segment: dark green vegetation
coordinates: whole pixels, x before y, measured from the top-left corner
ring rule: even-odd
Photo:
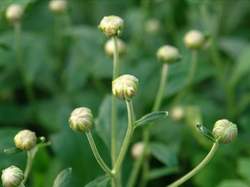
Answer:
[[[193,29],[198,29],[210,36],[210,41],[205,49],[200,50],[198,56],[198,66],[193,81],[193,86],[177,104],[185,107],[185,119],[177,122],[169,118],[157,121],[151,129],[152,141],[150,146],[152,151],[150,181],[148,186],[165,186],[180,177],[196,165],[209,150],[211,143],[196,130],[195,123],[198,120],[211,130],[216,119],[226,118],[238,124],[239,136],[236,141],[228,145],[221,146],[215,158],[204,170],[182,186],[207,187],[250,187],[250,151],[249,147],[250,137],[250,26],[250,2],[246,0],[171,0],[109,0],[69,0],[68,15],[64,14],[54,15],[48,10],[48,0],[0,0],[0,125],[0,150],[13,146],[13,136],[21,129],[27,128],[33,130],[40,136],[45,136],[53,143],[50,147],[40,150],[36,157],[29,181],[30,187],[50,187],[58,172],[65,168],[72,167],[72,177],[69,186],[74,187],[81,187],[97,177],[103,174],[93,157],[85,136],[72,132],[68,126],[68,118],[73,108],[80,106],[90,107],[98,121],[94,133],[100,151],[109,163],[111,99],[112,59],[106,56],[103,48],[107,38],[98,30],[97,26],[102,17],[111,14],[117,15],[123,18],[125,22],[125,27],[121,38],[126,42],[127,48],[126,54],[122,56],[122,72],[133,74],[140,80],[138,93],[135,99],[135,108],[137,117],[149,112],[154,101],[161,69],[160,63],[156,59],[156,52],[159,47],[165,44],[170,44],[178,47],[182,55],[182,60],[178,63],[171,65],[162,110],[171,110],[175,104],[176,96],[184,89],[186,79],[190,66],[191,52],[183,45],[183,38],[186,32]],[[20,38],[22,68],[16,59],[16,37],[11,26],[5,19],[5,8],[14,1],[26,5],[24,16],[22,22],[22,32]],[[7,155],[0,151],[0,169],[4,168],[14,164],[21,168],[25,167],[25,153]],[[121,102],[119,122],[119,136],[122,137],[125,131],[127,120],[125,105]],[[146,24],[151,17],[157,19],[160,23],[158,31],[150,32],[147,28]],[[131,169],[133,159],[128,153],[124,166],[124,176],[125,182]],[[141,141],[141,129],[137,129],[133,142]],[[159,168],[163,169],[163,176],[159,173]],[[165,168],[169,168],[166,173]]]

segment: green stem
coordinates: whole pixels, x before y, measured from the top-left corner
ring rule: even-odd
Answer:
[[[24,173],[24,177],[23,184],[25,184],[27,180],[32,167],[33,161],[36,154],[38,150],[38,147],[35,147],[31,150],[27,151],[27,160],[26,167]]]
[[[135,180],[136,180],[140,170],[141,165],[143,162],[143,172],[142,181],[145,181],[141,183],[144,184],[142,183],[146,184],[149,167],[148,159],[147,155],[149,151],[148,148],[149,140],[150,136],[149,132],[150,124],[148,127],[144,128],[143,133],[144,151],[144,152],[141,156],[141,158],[138,158],[134,164],[135,165],[134,168],[136,168],[131,174],[129,178],[129,183],[131,186],[131,187],[135,184]],[[167,64],[163,64],[161,75],[159,87],[154,105],[153,106],[152,111],[158,111],[160,108],[162,101],[166,84],[168,72],[168,66]],[[144,162],[140,161],[143,160],[144,160]]]
[[[160,108],[162,101],[164,93],[164,92],[166,85],[167,76],[168,72],[168,68],[169,68],[167,64],[164,64],[162,68],[161,78],[159,87],[156,98],[153,108],[153,110],[151,111],[155,112],[153,111],[158,111]]]
[[[210,151],[206,157],[193,169],[191,171],[181,178],[169,185],[167,186],[170,187],[177,187],[179,186],[188,180],[192,177],[200,172],[209,162],[214,156],[219,146],[219,143],[217,142],[215,142],[212,147]]]
[[[196,72],[198,59],[198,52],[197,50],[193,50],[192,53],[191,60],[191,64],[189,72],[187,76],[187,77],[186,81],[187,80],[185,88],[177,95],[173,103],[175,104],[173,105],[178,105],[178,104],[181,100],[192,87],[192,83]]]
[[[117,117],[117,111],[116,100],[115,96],[112,95],[112,114],[111,119],[112,117],[111,124],[111,151],[112,167],[114,167],[116,161],[117,153],[116,149],[117,141],[117,135],[116,131],[117,131],[116,127]],[[112,36],[112,40],[114,44],[113,64],[113,80],[117,78],[119,75],[120,68],[119,59],[118,47],[117,38],[115,35],[113,38]],[[117,182],[120,181],[120,176],[118,178],[119,180],[114,179],[116,178],[112,178],[112,187],[118,186]]]
[[[118,156],[117,160],[113,169],[113,172],[117,174],[120,172],[122,164],[124,160],[127,150],[129,146],[130,140],[132,136],[133,132],[133,125],[135,120],[134,113],[133,105],[132,100],[126,100],[126,103],[128,115],[128,125],[127,129],[126,134],[123,141],[120,152]]]
[[[91,132],[92,131],[88,131],[87,133],[86,131],[86,135],[91,148],[97,162],[104,171],[106,173],[110,176],[112,177],[113,175],[111,171],[104,161],[103,160],[99,153],[98,149],[97,148]]]
[[[31,101],[35,98],[34,97],[31,85],[29,81],[26,76],[25,66],[24,65],[22,61],[22,55],[21,38],[21,24],[20,22],[16,22],[14,25],[15,39],[15,44],[16,60],[19,67],[19,69],[22,81],[25,89],[25,93],[28,99]]]

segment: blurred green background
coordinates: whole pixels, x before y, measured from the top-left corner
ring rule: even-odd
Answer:
[[[59,171],[65,168],[72,167],[72,177],[69,186],[74,187],[81,187],[102,174],[91,152],[85,136],[72,132],[68,126],[68,118],[72,109],[78,106],[86,106],[91,108],[97,120],[95,135],[99,150],[109,163],[109,140],[110,102],[112,71],[112,59],[105,54],[104,45],[107,38],[98,30],[97,25],[103,16],[114,14],[123,18],[125,22],[125,27],[121,38],[126,42],[127,48],[126,54],[122,56],[122,73],[128,73],[136,76],[140,79],[139,92],[135,99],[136,116],[139,117],[150,111],[158,85],[161,68],[155,57],[157,49],[164,44],[170,44],[178,47],[182,55],[182,60],[178,63],[171,66],[162,109],[170,111],[174,104],[174,98],[185,87],[185,80],[189,70],[191,52],[183,45],[183,37],[188,30],[197,29],[210,36],[210,40],[206,48],[199,51],[198,65],[193,84],[193,89],[177,104],[185,107],[185,120],[176,122],[170,118],[159,121],[152,130],[152,150],[151,169],[176,167],[178,170],[163,176],[154,176],[147,186],[155,187],[165,186],[181,176],[197,164],[209,150],[211,144],[197,133],[194,126],[194,119],[198,118],[211,130],[215,121],[224,117],[238,124],[239,135],[236,141],[228,145],[222,145],[212,162],[199,174],[182,186],[189,187],[250,187],[250,75],[250,0],[99,0],[69,0],[67,13],[55,15],[48,10],[48,0],[0,0],[0,7],[0,151],[0,170],[13,164],[25,168],[25,153],[10,155],[3,154],[2,149],[14,146],[13,138],[18,130],[26,128],[33,130],[40,136],[45,136],[52,142],[52,146],[40,150],[37,156],[28,182],[30,187],[47,187],[52,186],[53,181]],[[6,7],[12,3],[19,3],[25,5],[25,12],[22,21],[22,30],[20,43],[22,51],[22,62],[25,68],[20,68],[16,61],[15,42],[15,35],[12,27],[5,18]],[[122,137],[126,128],[126,118],[125,105],[121,103],[119,115],[119,137]],[[128,153],[124,167],[124,182],[130,172],[133,160]],[[141,141],[141,129],[136,132],[133,142]],[[32,94],[27,94],[27,87]]]

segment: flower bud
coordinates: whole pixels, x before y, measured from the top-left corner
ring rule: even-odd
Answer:
[[[214,137],[220,142],[218,143],[226,144],[231,142],[236,138],[238,133],[237,126],[237,125],[233,123],[226,119],[222,119],[217,121],[216,122],[214,126],[213,131],[213,133],[212,131]]]
[[[74,109],[71,114],[69,120],[69,125],[71,129],[77,132],[84,132],[88,131],[93,127],[94,123],[93,117],[92,113],[90,109],[85,107],[80,107],[75,109]]]
[[[157,56],[158,60],[163,62],[164,63],[170,64],[175,62],[179,60],[181,56],[180,55],[178,49],[172,46],[168,45],[163,45],[165,46],[160,47],[157,52]]]
[[[20,21],[22,17],[23,13],[24,10],[22,6],[18,4],[12,4],[7,8],[6,12],[6,16],[7,20],[11,23],[15,23]]]
[[[107,41],[105,45],[105,51],[107,55],[112,56],[113,56],[115,47],[114,43],[115,42],[111,39]],[[118,38],[117,39],[117,46],[118,50],[117,48],[119,55],[120,55],[124,54],[126,50],[126,47],[124,42]]]
[[[170,112],[170,116],[171,116],[173,120],[178,121],[182,120],[184,116],[184,111],[183,107],[179,106],[175,106],[175,108],[174,106]]]
[[[23,150],[27,151],[33,149],[31,148],[35,147],[37,140],[36,134],[33,132],[29,130],[22,130],[18,132],[14,138],[14,140],[16,147],[22,150]]]
[[[186,34],[184,38],[184,42],[187,48],[194,49],[198,49],[202,48],[205,43],[205,37],[200,31],[194,30],[189,31],[187,34]]]
[[[113,79],[112,86],[112,91],[115,96],[121,99],[128,100],[132,99],[132,97],[136,94],[138,85],[138,80],[135,76],[127,74],[126,74],[119,77],[114,80]]]
[[[144,143],[142,142],[137,142],[139,143],[135,143],[132,147],[132,151],[131,152],[132,156],[134,159],[138,159],[143,153],[144,149]]]
[[[153,18],[148,20],[147,21],[145,25],[145,28],[146,32],[152,34],[157,33],[160,29],[160,23],[158,19]]]
[[[99,27],[99,28],[105,35],[109,37],[121,35],[120,34],[123,28],[124,23],[123,19],[117,16],[111,15],[112,16],[107,16],[103,17],[103,18],[100,23],[98,27]]]
[[[49,3],[49,7],[50,11],[57,14],[58,13],[62,13],[66,10],[67,6],[67,1],[65,0],[51,0]]]
[[[1,176],[3,187],[19,187],[21,184],[24,178],[24,175],[22,170],[15,166],[11,166],[7,168],[2,171],[2,176]]]

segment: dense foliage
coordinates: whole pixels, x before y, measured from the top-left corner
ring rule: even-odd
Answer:
[[[135,75],[139,80],[138,93],[135,98],[135,110],[138,117],[150,112],[158,86],[161,67],[156,58],[156,49],[165,44],[175,45],[180,51],[182,58],[179,62],[170,66],[167,84],[161,109],[171,111],[177,103],[185,109],[185,119],[176,122],[171,117],[157,121],[151,129],[152,136],[150,145],[151,153],[150,165],[152,169],[148,186],[165,186],[186,173],[198,163],[210,149],[211,143],[197,131],[195,122],[199,121],[211,130],[216,120],[226,118],[238,124],[239,135],[236,141],[231,144],[221,146],[212,162],[201,172],[182,186],[213,187],[250,187],[250,152],[249,148],[250,136],[250,41],[250,29],[249,25],[250,15],[250,2],[246,0],[146,0],[68,0],[68,12],[61,14],[54,14],[48,10],[48,0],[0,0],[0,7],[0,129],[0,169],[5,168],[13,164],[25,168],[25,153],[6,155],[1,150],[14,146],[13,137],[21,129],[30,129],[52,141],[50,146],[39,150],[34,162],[28,187],[40,187],[51,186],[59,171],[66,168],[72,168],[72,176],[68,183],[60,186],[82,187],[99,176],[103,175],[92,154],[85,136],[72,132],[68,124],[69,115],[73,108],[80,106],[90,107],[96,119],[96,126],[94,130],[94,136],[102,156],[110,164],[110,133],[111,99],[112,59],[105,54],[104,45],[107,39],[96,27],[103,16],[115,14],[123,18],[125,26],[121,38],[126,42],[126,53],[121,57],[122,65],[121,72]],[[190,68],[191,51],[184,46],[183,39],[185,33],[193,29],[197,29],[210,36],[207,46],[198,52],[198,63],[191,89],[180,100],[176,99],[185,87],[185,81]],[[22,50],[22,66],[16,61],[16,38],[12,25],[8,23],[5,17],[5,9],[12,3],[19,3],[25,6],[19,43]],[[119,106],[119,140],[116,144],[119,148],[127,126],[127,116],[125,105],[121,102]],[[123,168],[124,182],[128,178],[133,164],[133,158],[128,153]],[[131,145],[141,140],[142,128],[136,131]],[[154,22],[152,30],[152,19]]]

